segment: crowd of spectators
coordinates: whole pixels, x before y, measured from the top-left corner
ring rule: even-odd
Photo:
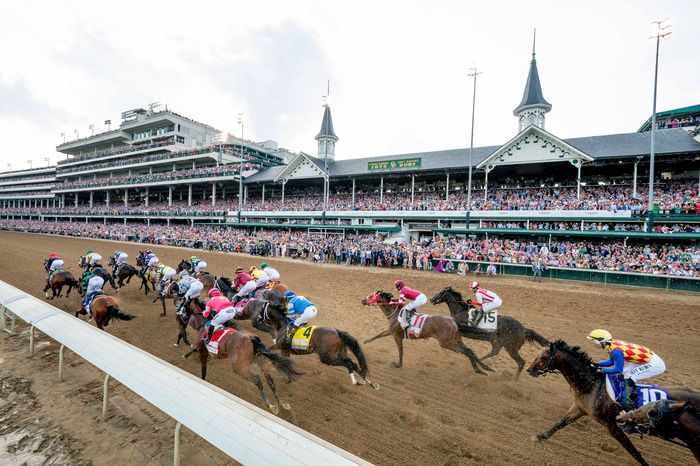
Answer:
[[[20,176],[16,177],[0,178],[0,186],[4,186],[4,183],[20,181],[28,181],[41,179],[54,178],[54,174],[41,174],[43,175],[38,175],[27,177],[22,177]],[[12,185],[15,186],[17,185]]]
[[[253,231],[217,226],[152,226],[140,224],[119,224],[52,222],[20,220],[0,220],[0,230],[22,231],[188,247],[216,251],[241,252],[255,255],[296,257],[321,262],[332,262],[349,265],[406,268],[432,270],[438,267],[441,272],[464,271],[467,266],[463,261],[478,261],[484,263],[530,265],[539,259],[549,268],[561,267],[643,273],[657,275],[700,276],[700,247],[666,244],[632,244],[619,241],[556,241],[540,244],[527,240],[491,239],[467,239],[452,237],[440,237],[407,243],[393,241],[373,235],[325,235],[275,230],[265,231]]]
[[[143,142],[104,151],[87,153],[73,156],[70,158],[63,160],[57,162],[59,166],[64,164],[101,158],[139,150],[157,148],[175,144],[175,137],[173,136],[150,142]]]
[[[663,119],[657,120],[656,124],[656,128],[659,129],[678,128],[683,127],[696,126],[700,125],[700,116],[688,116],[683,118]]]
[[[0,192],[10,192],[14,190],[25,188],[48,189],[53,188],[54,184],[23,184],[25,185],[20,185],[4,186],[0,185]]]
[[[509,229],[539,231],[604,231],[627,232],[641,232],[645,231],[643,223],[580,221],[555,222],[531,221],[528,228],[527,222],[521,221],[482,221],[480,227],[484,229]],[[700,233],[700,225],[694,224],[657,224],[651,229],[656,233],[662,233],[666,234],[677,233]]]

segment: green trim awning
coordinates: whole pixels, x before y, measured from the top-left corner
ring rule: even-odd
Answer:
[[[579,237],[607,238],[630,239],[661,239],[669,241],[680,240],[687,240],[696,241],[700,240],[700,233],[675,233],[671,234],[623,231],[590,231],[568,230],[564,231],[558,230],[535,230],[513,229],[469,229],[437,228],[432,230],[434,233],[483,235],[487,234],[494,235],[533,236]]]

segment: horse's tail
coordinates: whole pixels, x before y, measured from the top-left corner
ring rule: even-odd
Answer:
[[[357,340],[349,334],[345,332],[336,329],[336,330],[342,341],[355,355],[357,359],[360,370],[359,374],[362,378],[366,378],[368,373],[368,368],[366,359],[364,354]]]
[[[281,355],[270,350],[264,345],[259,337],[254,335],[250,335],[250,339],[253,345],[255,355],[259,355],[263,356],[269,360],[281,374],[283,374],[290,382],[297,379],[297,378],[304,373],[298,371],[295,367],[294,362],[289,358],[281,356]]]
[[[533,330],[526,328],[525,331],[525,335],[526,341],[535,342],[539,343],[543,347],[550,344],[550,341]]]
[[[123,312],[116,306],[112,305],[108,305],[107,308],[108,314],[111,319],[127,320],[131,320],[136,317],[131,315]]]

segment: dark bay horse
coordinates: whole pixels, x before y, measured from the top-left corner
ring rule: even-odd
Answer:
[[[302,374],[295,369],[293,361],[266,348],[258,336],[239,330],[237,330],[223,337],[219,342],[217,359],[229,358],[234,372],[254,384],[258,389],[265,405],[276,415],[279,411],[279,406],[286,410],[290,410],[290,405],[282,401],[278,395],[275,383],[269,371],[269,364],[273,365],[290,383]],[[189,324],[196,332],[195,348],[184,356],[187,357],[196,351],[199,355],[202,379],[206,378],[209,353],[202,338],[207,319],[202,314],[201,303],[196,299],[191,301],[189,308],[190,314]],[[262,373],[276,400],[277,404],[271,403],[266,394],[260,375],[250,370],[254,362]]]
[[[232,299],[237,291],[233,286],[231,279],[224,277],[217,277],[214,283],[214,287],[218,288],[227,298]],[[273,291],[277,293],[281,296],[283,296],[285,292],[290,289],[284,284],[280,282],[270,282],[271,286],[266,286],[264,291]]]
[[[206,293],[212,288],[216,287],[215,283],[217,278],[217,277],[213,275],[208,272],[203,272],[196,277],[204,286],[203,292]],[[185,270],[189,271],[191,267],[191,263],[182,258],[176,269],[178,273]]]
[[[69,297],[73,288],[79,289],[80,283],[70,271],[60,270],[55,272],[47,279],[44,292],[47,299],[53,299],[57,297],[61,297],[63,287],[68,286],[66,297]],[[48,292],[50,288],[52,292],[50,296]]]
[[[235,320],[250,320],[253,327],[261,331],[270,333],[274,345],[277,341],[277,335],[279,328],[278,320],[284,320],[276,316],[281,315],[286,315],[286,300],[276,292],[272,290],[265,290],[262,295],[262,299],[253,299],[249,300],[240,312],[235,315]],[[272,310],[278,311],[273,315]]]
[[[178,292],[178,285],[176,281],[172,280],[167,286],[163,287],[156,286],[155,292],[156,296],[151,303],[154,303],[160,300],[162,305],[163,310],[162,317],[166,316],[166,306],[165,301],[169,299],[173,299],[173,303],[177,306]]]
[[[492,347],[490,352],[479,359],[482,361],[498,354],[504,348],[517,365],[515,379],[519,377],[526,363],[519,353],[520,349],[526,341],[535,342],[542,346],[548,345],[549,341],[533,330],[526,328],[516,319],[502,314],[498,316],[497,328],[494,332],[484,331],[469,325],[469,313],[471,305],[471,300],[464,301],[461,294],[450,287],[446,287],[430,299],[432,304],[446,303],[453,318],[456,322],[463,337],[477,340],[490,342]]]
[[[83,269],[83,273],[80,280],[80,289],[81,295],[83,292],[83,287],[87,285],[84,282],[86,274],[90,272],[94,275],[101,277],[105,282],[110,284],[113,289],[117,289],[114,279],[107,269],[103,268],[99,264],[94,266],[89,266],[86,261],[85,256],[81,256],[79,260],[79,266]]]
[[[462,342],[457,324],[453,318],[442,316],[427,316],[422,330],[418,339],[435,338],[441,347],[465,356],[469,359],[475,372],[484,375],[488,375],[482,369],[493,372],[493,369],[478,359],[473,351]],[[398,321],[398,315],[402,305],[393,300],[393,296],[386,292],[378,291],[361,300],[363,305],[372,306],[378,306],[382,311],[388,322],[388,329],[364,341],[365,344],[382,337],[393,336],[399,353],[399,361],[393,365],[398,368],[402,367],[403,359],[403,342],[405,335]]]
[[[344,366],[348,371],[353,385],[368,385],[378,391],[379,385],[369,379],[367,360],[358,341],[349,334],[336,328],[315,326],[310,336],[308,347],[304,349],[294,349],[285,336],[288,320],[285,307],[267,306],[267,313],[272,321],[277,333],[274,346],[281,349],[284,355],[291,353],[297,355],[316,353],[323,364],[333,366]],[[357,360],[357,365],[347,354],[348,349],[354,354]],[[269,290],[265,293],[272,293],[278,296],[276,292]],[[308,325],[307,330],[312,328]]]
[[[142,280],[142,286],[144,285],[145,279],[138,269],[126,263],[123,264],[119,267],[118,274],[116,274],[116,262],[114,257],[110,257],[107,265],[113,267],[113,271],[112,276],[116,278],[117,288],[117,292],[124,286],[124,282],[126,279],[126,284],[129,284],[132,277],[136,275]]]
[[[119,307],[119,303],[117,299],[113,297],[105,295],[99,295],[101,296],[96,296],[90,304],[91,318],[94,320],[97,327],[102,330],[113,320],[131,320],[136,317],[122,312]],[[87,313],[82,305],[79,310],[74,313],[76,317],[87,314]]]
[[[643,406],[633,411],[619,414],[616,419],[618,424],[626,433],[655,436],[664,440],[689,448],[700,464],[700,410],[690,403],[686,402],[676,402],[669,400],[660,400]],[[675,442],[676,437],[683,443]]]
[[[561,340],[557,340],[541,351],[528,367],[527,372],[534,377],[543,376],[550,373],[561,373],[569,384],[574,396],[574,403],[560,420],[555,423],[548,431],[534,435],[531,439],[535,441],[542,441],[548,439],[557,431],[565,427],[585,415],[590,415],[598,422],[607,428],[610,434],[642,465],[648,464],[633,444],[620,428],[617,423],[616,418],[622,410],[622,406],[611,399],[606,392],[605,375],[600,373],[589,356],[578,347],[571,347]],[[668,395],[674,400],[700,403],[700,394],[683,388],[667,388]]]
[[[145,251],[139,250],[136,259],[136,264],[138,268],[138,273],[142,281],[139,289],[144,288],[144,294],[147,295],[150,290],[149,287],[149,281],[147,278],[145,273],[147,264],[145,257]],[[153,291],[155,291],[155,284],[153,284]]]

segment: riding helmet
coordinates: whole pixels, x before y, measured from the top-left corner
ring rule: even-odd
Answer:
[[[208,295],[210,298],[218,296],[221,296],[221,293],[219,289],[217,288],[211,288],[209,292],[208,291]]]
[[[268,267],[268,264],[264,262],[260,264],[261,269],[264,269]]]
[[[394,286],[399,289],[404,287],[405,285],[404,281],[402,280],[397,280],[394,282]]]
[[[480,284],[476,281],[472,281],[469,286],[471,290],[478,290],[476,289],[480,288]]]
[[[285,298],[291,298],[295,296],[295,293],[291,290],[289,290],[285,292],[284,295]]]
[[[591,331],[587,338],[592,340],[596,340],[605,343],[611,342],[613,337],[609,331],[602,329],[596,329]]]

